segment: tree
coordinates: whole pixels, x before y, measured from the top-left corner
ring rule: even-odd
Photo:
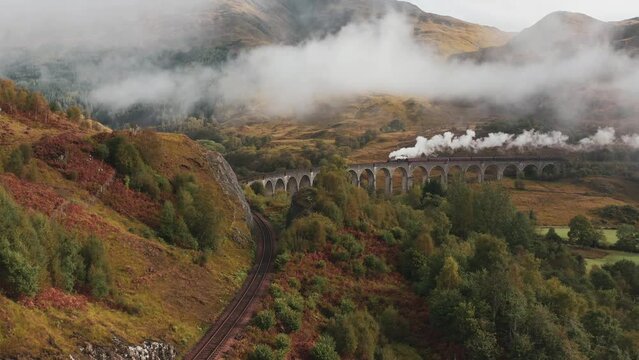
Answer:
[[[509,222],[505,222],[503,231],[503,235],[511,249],[516,249],[517,247],[521,247],[525,249],[529,249],[536,235],[534,225],[531,219],[523,213],[519,212],[516,212]]]
[[[27,144],[22,144],[18,147],[18,151],[21,153],[23,161],[25,165],[29,163],[31,160],[33,156],[33,151],[31,145]]]
[[[369,274],[375,275],[382,274],[388,272],[388,267],[384,260],[377,256],[372,254],[368,254],[364,259],[364,264],[367,269]]]
[[[196,210],[195,216],[190,216],[187,220],[187,224],[191,232],[197,241],[201,250],[215,250],[219,247],[221,239],[221,233],[222,229],[220,228],[222,219],[217,206],[216,201],[217,196],[213,192],[212,187],[198,186],[193,197],[193,204]]]
[[[380,331],[377,321],[366,310],[362,310],[346,314],[342,314],[333,319],[329,325],[329,332],[335,340],[336,348],[340,354],[345,355],[354,356],[359,359],[373,359]]]
[[[45,122],[48,120],[49,108],[48,103],[42,94],[38,92],[30,92],[27,99],[28,104],[27,106],[29,110],[35,117],[40,119],[44,118]]]
[[[320,249],[326,244],[326,240],[336,232],[336,228],[333,222],[324,216],[314,213],[308,216],[294,220],[291,225],[284,232],[281,237],[280,245],[283,250],[294,252],[299,252],[314,251]]]
[[[285,350],[289,349],[291,344],[291,340],[289,336],[287,334],[281,333],[276,336],[275,341],[275,348],[279,350]]]
[[[573,319],[582,311],[585,306],[585,300],[573,290],[561,283],[561,281],[553,277],[545,282],[544,295],[542,298],[545,305],[558,317],[566,321]]]
[[[84,260],[80,253],[80,248],[76,240],[68,236],[64,236],[61,240],[58,246],[57,253],[53,261],[52,277],[53,275],[54,285],[66,291],[73,291],[78,283],[85,280],[86,277]]]
[[[108,151],[109,156],[107,161],[115,167],[119,174],[128,176],[132,176],[139,172],[145,171],[145,164],[137,148],[123,136],[119,135],[112,138],[107,141]]]
[[[94,149],[93,154],[97,159],[105,161],[109,158],[109,147],[105,144],[100,143],[100,144],[95,145]]]
[[[446,212],[452,224],[452,231],[457,235],[464,237],[468,236],[473,229],[473,225],[475,222],[473,210],[473,192],[463,181],[454,181],[449,187],[446,197],[448,205],[446,209]]]
[[[22,177],[24,173],[24,159],[22,153],[18,150],[14,150],[9,156],[4,165],[5,170],[19,177]]]
[[[592,247],[597,247],[603,240],[603,234],[601,231],[597,231],[586,217],[582,215],[578,215],[572,219],[569,224],[570,229],[568,235],[570,241],[581,246]]]
[[[28,260],[23,255],[16,251],[12,250],[10,244],[6,239],[0,238],[0,288],[7,292],[8,296],[17,297],[23,294],[29,296],[35,295],[38,290],[38,267],[30,264]]]
[[[265,195],[265,189],[264,185],[260,182],[255,182],[251,184],[250,187],[255,194],[258,195]]]
[[[271,310],[263,310],[258,313],[253,319],[253,324],[262,330],[267,330],[274,326],[276,321],[275,317],[275,313]]]
[[[380,127],[380,131],[385,133],[405,131],[405,126],[403,122],[399,119],[393,119],[391,122],[381,128]]]
[[[415,239],[413,243],[413,247],[423,254],[429,256],[433,254],[435,249],[435,245],[431,235],[428,229],[424,228],[418,235]]]
[[[83,115],[81,109],[77,106],[72,106],[67,109],[67,117],[72,121],[77,122],[81,120]]]
[[[595,265],[590,272],[590,278],[591,282],[596,289],[601,290],[610,290],[615,288],[616,286],[615,282],[611,275],[607,271],[602,269]]]
[[[249,355],[249,360],[275,360],[276,358],[275,354],[271,348],[267,345],[264,344],[260,344],[255,346],[254,350]]]
[[[628,260],[622,260],[610,265],[604,265],[604,269],[610,273],[617,281],[621,289],[632,296],[637,297],[639,296],[639,266],[633,262]]]
[[[392,341],[402,342],[405,339],[409,332],[409,324],[408,320],[399,313],[396,308],[389,306],[382,313],[380,317],[380,324],[382,331],[386,338]]]
[[[399,343],[395,343],[384,346],[381,351],[380,360],[422,360],[422,358],[416,350],[409,346],[404,344]]]
[[[487,270],[500,269],[505,267],[508,259],[510,256],[505,241],[490,235],[483,235],[478,235],[474,238],[475,246],[475,254],[470,260],[471,268],[476,270],[487,269]]]
[[[97,298],[105,298],[110,292],[110,278],[108,264],[106,260],[104,247],[101,241],[94,237],[90,237],[82,249],[81,253],[84,259],[84,263],[86,268],[86,284],[89,288],[93,296]]]
[[[509,193],[502,186],[491,184],[484,184],[479,191],[474,191],[473,202],[474,209],[473,212],[473,224],[472,228],[474,231],[493,235],[501,237],[505,237],[510,230],[509,226],[512,222],[516,214],[516,211],[510,199]]]
[[[340,354],[353,355],[357,349],[358,344],[358,340],[355,328],[349,318],[350,314],[345,314],[339,316],[331,321],[329,325],[329,332],[334,340],[335,344],[334,346]]]
[[[584,327],[592,336],[595,344],[603,346],[609,346],[616,343],[621,335],[621,329],[617,320],[604,312],[599,310],[593,310],[588,312],[582,317],[581,321]]]
[[[339,360],[340,358],[339,354],[335,351],[335,341],[331,337],[326,335],[322,335],[315,344],[311,351],[311,357],[315,360]]]
[[[175,226],[176,214],[175,209],[173,205],[170,201],[166,201],[163,206],[160,216],[160,225],[158,231],[158,235],[167,242],[172,243],[175,237],[174,230],[175,232]]]
[[[635,252],[639,252],[639,231],[635,226],[624,224],[620,225],[616,232],[618,240],[614,247],[624,251]]]
[[[563,241],[563,239],[557,234],[556,230],[552,227],[550,229],[549,227],[547,234],[545,235],[545,239],[549,241],[557,242],[559,243]]]
[[[29,164],[33,154],[32,147],[28,144],[21,144],[18,148],[11,152],[4,165],[6,171],[14,174],[19,177],[21,177],[25,174],[24,167]]]
[[[450,290],[446,289],[436,289],[428,299],[429,303],[430,320],[434,328],[438,329],[445,335],[452,340],[459,341],[464,341],[462,330],[457,322],[457,308],[464,299],[458,289],[454,289]]]
[[[187,226],[182,217],[178,216],[173,205],[170,201],[166,201],[162,209],[160,216],[160,225],[158,231],[158,235],[167,242],[183,248],[192,249],[196,249],[198,245],[196,241],[191,234]]]
[[[437,278],[437,289],[454,289],[460,286],[462,282],[461,276],[459,272],[459,266],[453,257],[449,256],[444,259],[444,264],[440,273]]]
[[[281,324],[287,333],[299,330],[301,326],[302,321],[302,317],[301,313],[296,311],[292,309],[288,305],[276,310],[276,315]]]

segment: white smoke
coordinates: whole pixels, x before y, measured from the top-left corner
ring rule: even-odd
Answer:
[[[579,141],[579,145],[585,148],[598,147],[606,146],[611,144],[615,142],[616,138],[615,131],[613,128],[609,127],[608,128],[600,129],[596,132],[596,134],[590,137],[583,139]]]
[[[534,130],[526,130],[518,135],[503,133],[491,133],[483,138],[476,138],[476,132],[468,129],[464,135],[457,136],[449,132],[429,138],[418,136],[415,146],[394,151],[389,155],[389,159],[400,159],[415,158],[423,156],[430,156],[441,152],[461,150],[476,152],[481,150],[498,148],[520,150],[533,150],[542,148],[561,149],[572,151],[581,151],[592,150],[612,145],[626,146],[635,149],[639,149],[639,134],[627,135],[617,138],[615,134],[615,129],[608,127],[599,129],[594,135],[580,140],[575,144],[570,144],[568,136],[559,131],[544,133]]]
[[[639,149],[639,136],[638,134],[634,134],[632,135],[625,135],[621,138],[623,143],[627,146],[634,149]]]
[[[527,130],[516,137],[513,141],[506,144],[506,148],[533,148],[546,147],[561,148],[565,147],[569,136],[567,136],[558,131],[554,131],[547,133],[541,133],[534,130]]]

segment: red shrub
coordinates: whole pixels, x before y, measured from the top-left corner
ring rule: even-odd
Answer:
[[[78,295],[66,294],[61,290],[53,288],[49,288],[44,290],[33,298],[24,298],[20,299],[19,303],[26,307],[43,309],[50,308],[54,308],[68,310],[82,310],[86,308],[88,300],[84,295]]]

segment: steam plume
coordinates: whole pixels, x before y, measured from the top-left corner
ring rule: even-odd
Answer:
[[[580,140],[575,144],[568,143],[569,137],[558,131],[543,133],[532,130],[526,130],[518,135],[503,133],[491,133],[483,138],[476,138],[476,133],[472,130],[467,130],[464,135],[456,136],[450,132],[428,138],[419,136],[414,147],[400,149],[391,153],[388,158],[395,159],[415,158],[423,156],[430,156],[441,152],[463,150],[475,152],[486,149],[499,148],[521,150],[532,150],[542,148],[562,149],[570,151],[578,151],[591,150],[612,145],[626,146],[635,149],[639,149],[639,134],[627,135],[617,138],[615,134],[615,129],[608,127],[599,129],[594,135]]]

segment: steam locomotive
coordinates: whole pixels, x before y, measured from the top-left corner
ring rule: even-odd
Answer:
[[[536,157],[498,157],[500,156],[492,157],[476,157],[472,156],[468,157],[427,157],[424,156],[415,158],[401,157],[387,160],[388,163],[413,162],[427,162],[440,163],[459,162],[470,161],[479,162],[502,161],[558,161],[563,160],[558,158]]]

